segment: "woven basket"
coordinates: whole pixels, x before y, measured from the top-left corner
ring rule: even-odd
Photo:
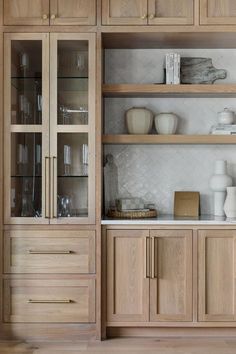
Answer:
[[[107,216],[113,218],[133,219],[152,218],[157,217],[158,213],[157,214],[157,210],[153,209],[153,210],[144,211],[140,210],[134,211],[123,211],[113,210],[109,210]]]

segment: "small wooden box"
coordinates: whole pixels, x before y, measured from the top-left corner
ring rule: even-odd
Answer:
[[[198,217],[200,213],[200,193],[198,192],[181,192],[177,191],[176,193],[175,191],[174,206],[174,215],[180,217]]]

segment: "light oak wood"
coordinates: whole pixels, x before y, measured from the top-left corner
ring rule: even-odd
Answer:
[[[153,273],[150,282],[150,321],[192,321],[192,232],[187,230],[185,231],[177,231],[168,230],[164,231],[154,230],[149,233],[152,241],[152,253]]]
[[[104,144],[207,144],[205,145],[212,144],[236,144],[236,137],[233,135],[226,136],[228,135],[160,135],[156,134],[148,135],[133,135],[104,135],[102,140]]]
[[[142,321],[144,322],[149,320],[149,280],[146,275],[145,265],[147,260],[145,255],[146,251],[146,240],[149,236],[149,232],[145,230],[126,230],[108,231],[107,236],[107,321]]]
[[[46,217],[48,205],[49,187],[49,179],[45,180],[50,174],[45,175],[46,163],[46,157],[49,156],[49,34],[27,33],[16,33],[14,34],[5,34],[4,39],[4,56],[5,60],[4,73],[4,147],[5,145],[4,154],[4,220],[5,224],[48,224],[49,222]],[[42,125],[39,127],[31,126],[33,127],[19,126],[16,125],[11,128],[11,44],[13,40],[18,41],[31,41],[33,40],[42,42],[42,95],[43,99],[42,116]],[[11,132],[42,132],[42,217],[38,218],[11,217],[11,160],[12,156],[11,147]]]
[[[153,25],[193,25],[194,21],[194,0],[148,0],[148,24]]]
[[[95,273],[95,232],[91,231],[72,231],[68,230],[66,233],[62,231],[47,231],[49,232],[23,230],[25,231],[6,231],[4,239],[4,255],[5,273],[74,273],[78,274]]]
[[[200,0],[200,24],[209,25],[217,24],[220,25],[235,25],[236,23],[236,10],[235,1],[233,0]]]
[[[211,95],[214,97],[218,97],[231,95],[236,96],[236,84],[228,84],[206,85],[202,84],[192,85],[186,84],[182,85],[148,84],[103,84],[103,95],[106,97],[154,97],[163,96],[172,97],[175,95],[179,95],[182,97],[194,95],[195,97],[200,95],[204,96]]]
[[[4,0],[4,24],[7,25],[49,25],[49,0]]]
[[[199,285],[199,306],[198,321],[235,321],[235,242],[236,232],[227,230],[223,231],[217,230],[207,230],[205,231],[199,231],[198,263]]]
[[[96,25],[96,0],[50,0],[50,15],[51,13],[50,22],[51,25]],[[53,14],[55,17],[54,19]]]
[[[148,16],[147,1],[149,0],[102,0],[102,24],[105,25],[146,25]]]
[[[9,322],[78,322],[82,323],[95,322],[95,280],[67,280],[47,280],[43,281],[35,280],[4,280],[4,321]],[[34,302],[29,302],[30,299]]]

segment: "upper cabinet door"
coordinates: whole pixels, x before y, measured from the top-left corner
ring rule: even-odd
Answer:
[[[236,23],[236,1],[234,0],[200,0],[200,24],[207,25],[215,24],[226,25],[235,25]]]
[[[148,0],[148,23],[151,25],[193,25],[194,21],[194,0]]]
[[[235,321],[235,246],[236,230],[207,230],[205,231],[199,231],[198,246],[198,275],[199,279],[198,316],[198,321]]]
[[[49,0],[4,0],[4,24],[7,25],[49,25]]]
[[[50,0],[50,24],[53,25],[96,25],[96,0]]]
[[[147,5],[147,0],[102,0],[102,24],[105,25],[146,25],[147,23],[148,12]]]
[[[152,251],[151,260],[151,267],[152,271],[150,285],[150,321],[156,322],[165,321],[192,321],[192,231],[186,230],[168,230],[164,231],[160,230],[154,230],[150,232],[151,238],[151,247]]]
[[[49,210],[49,104],[48,100],[49,94],[49,34],[28,34],[24,33],[18,34],[5,34],[5,45],[4,54],[5,60],[4,75],[4,210],[5,216],[4,220],[6,224],[49,224]]]

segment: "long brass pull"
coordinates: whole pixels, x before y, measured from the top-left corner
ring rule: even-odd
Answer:
[[[157,278],[157,261],[157,238],[155,237],[151,237],[151,278],[153,279]]]
[[[68,304],[72,302],[73,301],[69,299],[55,300],[44,300],[30,299],[29,298],[28,303],[35,304],[41,304],[39,303],[46,304]]]
[[[49,251],[37,250],[39,251],[35,250],[36,251],[32,250],[28,250],[29,255],[30,254],[33,254],[38,255],[36,254],[48,255],[67,254],[71,254],[74,252],[70,250],[62,251]]]
[[[145,262],[144,267],[145,265],[145,270],[144,275],[145,273],[145,278],[150,278],[150,239],[149,237],[145,237],[145,257],[144,255]]]
[[[49,157],[45,157],[45,218],[50,218],[50,183],[49,184],[50,176],[50,161]]]
[[[57,163],[56,165],[57,159],[54,155],[52,158],[52,192],[52,218],[57,218],[57,203],[56,194],[55,192],[57,180],[56,181],[57,172],[56,174],[57,168]]]

